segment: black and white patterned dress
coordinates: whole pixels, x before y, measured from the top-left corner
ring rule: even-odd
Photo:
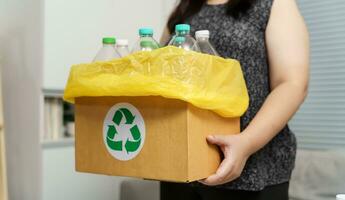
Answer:
[[[268,21],[273,0],[257,0],[246,14],[242,14],[236,19],[230,16],[226,15],[226,5],[204,5],[200,12],[185,21],[191,25],[191,32],[194,36],[195,31],[207,29],[211,32],[210,41],[222,57],[236,59],[240,61],[246,82],[250,98],[250,103],[249,108],[241,120],[241,127],[243,131],[246,127],[260,109],[270,92],[269,77],[269,68],[265,40],[265,32]],[[261,190],[266,186],[279,184],[289,181],[295,160],[296,148],[296,140],[294,135],[286,125],[282,131],[262,149],[250,157],[240,178],[232,182],[219,186],[231,189],[255,191]],[[285,106],[283,101],[280,106]],[[269,125],[269,120],[266,125]],[[199,183],[194,184],[199,185]]]

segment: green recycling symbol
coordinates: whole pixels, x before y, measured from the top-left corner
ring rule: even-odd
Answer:
[[[126,103],[119,103],[112,107],[108,112],[106,117],[104,121],[103,132],[105,143],[109,153],[119,160],[129,160],[135,157],[140,151],[143,145],[145,137],[145,126],[144,121],[140,113],[133,105]]]

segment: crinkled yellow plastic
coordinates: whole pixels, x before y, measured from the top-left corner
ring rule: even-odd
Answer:
[[[184,50],[174,47],[166,47],[150,52],[137,52],[126,57],[105,62],[97,62],[72,66],[67,85],[65,89],[64,98],[67,102],[74,103],[74,98],[89,96],[95,97],[102,96],[161,96],[168,98],[179,99],[190,103],[199,108],[211,110],[224,117],[240,117],[246,110],[249,103],[249,99],[246,86],[239,62],[232,59],[225,59],[218,57]]]

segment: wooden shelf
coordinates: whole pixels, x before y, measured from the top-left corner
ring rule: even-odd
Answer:
[[[42,90],[44,97],[53,98],[62,98],[63,96],[64,91],[63,90],[53,89],[44,89]]]

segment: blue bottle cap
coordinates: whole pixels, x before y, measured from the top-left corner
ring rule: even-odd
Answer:
[[[188,31],[189,33],[190,29],[190,25],[188,24],[179,24],[175,26],[175,27],[176,32],[184,31]]]
[[[140,28],[139,31],[139,35],[153,35],[153,29],[151,28]]]

